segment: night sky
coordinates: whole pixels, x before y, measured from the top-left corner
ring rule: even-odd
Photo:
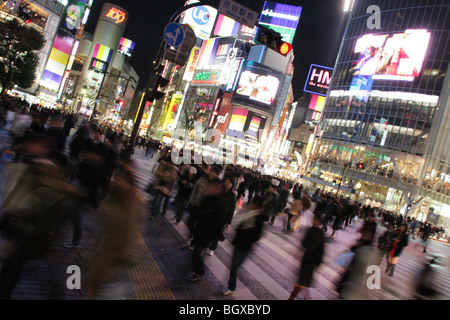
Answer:
[[[294,63],[295,71],[292,83],[295,101],[299,99],[303,93],[304,84],[311,64],[316,64],[333,67],[335,62],[346,21],[346,14],[343,10],[345,0],[279,0],[275,2],[303,7],[302,12],[293,43],[295,59]],[[112,0],[108,1],[102,0],[94,0],[91,14],[87,23],[85,30],[90,33],[94,32],[99,13],[104,3],[108,2],[120,6],[129,12],[129,19],[123,36],[137,42],[131,60],[131,64],[140,77],[140,87],[145,84],[149,74],[152,62],[156,56],[158,45],[163,36],[163,31],[172,16],[176,11],[184,6],[185,0]],[[265,0],[238,0],[238,2],[258,12],[262,11]]]

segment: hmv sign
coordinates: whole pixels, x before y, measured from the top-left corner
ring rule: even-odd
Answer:
[[[312,64],[310,68],[307,80],[304,88],[304,92],[306,92],[323,96],[326,96],[331,80],[333,69],[328,67]]]

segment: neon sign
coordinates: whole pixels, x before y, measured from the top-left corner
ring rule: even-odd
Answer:
[[[115,23],[121,23],[125,20],[126,16],[125,12],[122,11],[116,8],[112,7],[113,8],[110,8],[106,15],[106,17],[110,18],[113,20],[115,20]]]

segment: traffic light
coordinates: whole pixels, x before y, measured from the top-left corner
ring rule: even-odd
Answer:
[[[158,91],[158,88],[166,86],[169,82],[170,81],[164,78],[160,75],[153,75],[149,80],[147,84],[146,91],[146,97],[148,101],[152,102],[161,98],[165,95],[164,94],[163,92]]]
[[[284,41],[281,36],[281,34],[271,29],[267,28],[263,26],[258,26],[258,31],[255,38],[255,42],[262,44],[268,47],[285,56],[292,50],[292,45],[288,42]]]
[[[292,49],[293,48],[291,44],[287,42],[283,42],[279,45],[278,52],[281,54],[285,56],[289,53]]]
[[[24,7],[23,6],[19,6],[18,12],[18,16],[24,20],[25,24],[27,24],[31,22],[32,22],[32,16],[28,13],[24,11]]]
[[[124,105],[124,101],[122,100],[116,100],[116,103],[122,107]]]

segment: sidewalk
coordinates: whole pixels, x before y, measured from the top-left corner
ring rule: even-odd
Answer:
[[[46,299],[59,300],[87,300],[87,281],[89,276],[90,264],[94,255],[95,245],[101,229],[100,213],[91,209],[84,209],[83,214],[83,234],[79,248],[71,249],[64,247],[63,243],[72,241],[73,228],[70,220],[66,222],[50,250],[46,256],[26,263],[19,282],[11,296],[11,300],[42,300]],[[153,223],[150,228],[146,215],[148,214],[146,194],[142,193],[143,200],[139,209],[145,217],[139,231],[136,227],[132,234],[132,251],[112,279],[101,291],[98,299],[129,300],[173,300],[177,299],[168,284],[165,277],[170,272],[166,271],[166,275],[161,271],[159,266],[152,254],[151,242],[152,235],[162,235],[165,231],[162,223]],[[0,165],[0,181],[8,163],[12,161],[14,154],[8,148],[10,144],[8,133],[4,130],[0,130],[0,147],[4,150]],[[72,266],[79,267],[81,275],[81,289],[68,289],[67,282],[73,273],[68,269]],[[189,294],[180,294],[179,299],[192,299]],[[178,283],[178,291],[190,292],[189,288],[180,290]],[[188,250],[187,255],[184,259],[190,262]],[[3,200],[3,195],[0,194],[0,204]],[[178,270],[170,271],[178,275]],[[0,247],[0,254],[4,248]],[[206,297],[198,297],[194,298],[202,299]],[[4,239],[1,234],[0,239]]]

